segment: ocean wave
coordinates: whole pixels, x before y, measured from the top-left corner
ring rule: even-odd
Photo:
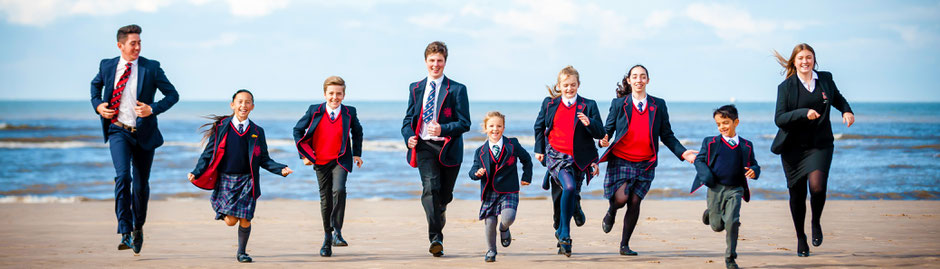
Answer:
[[[77,203],[92,200],[85,197],[79,196],[62,197],[48,196],[42,196],[27,195],[23,196],[0,196],[0,204],[22,203],[33,204],[39,204],[62,203]]]
[[[34,130],[51,129],[51,127],[41,126],[25,125],[27,124],[16,125],[5,123],[0,123],[0,130]]]
[[[59,142],[16,142],[0,141],[0,148],[13,149],[60,149],[83,148],[103,148],[107,147],[107,144],[96,142],[75,141]]]

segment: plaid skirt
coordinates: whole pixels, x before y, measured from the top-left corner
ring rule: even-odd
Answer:
[[[576,165],[573,156],[560,152],[549,146],[547,148],[547,154],[545,155],[546,161],[547,169],[552,178],[560,187],[561,185],[557,175],[562,171],[566,171],[574,177],[574,179],[579,181],[583,179],[585,174]]]
[[[610,199],[621,185],[627,184],[624,190],[625,194],[629,196],[631,192],[637,194],[642,200],[650,189],[655,170],[650,161],[636,162],[628,161],[611,155],[609,158],[605,177],[604,190],[605,198]]]
[[[503,209],[517,209],[519,201],[519,193],[498,193],[494,191],[487,191],[484,195],[479,215],[479,219],[482,220],[488,217],[495,217],[499,215]]]
[[[250,221],[253,217],[256,205],[256,199],[252,196],[253,182],[250,174],[228,174],[220,173],[219,181],[210,198],[213,208],[217,214],[215,219],[221,219],[225,216],[230,216],[247,219]]]

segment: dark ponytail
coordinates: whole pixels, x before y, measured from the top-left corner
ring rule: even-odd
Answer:
[[[632,93],[631,87],[628,81],[633,69],[637,67],[643,68],[647,73],[647,77],[649,77],[648,71],[646,67],[640,64],[636,64],[628,69],[627,73],[622,79],[622,81],[617,84],[616,92],[617,98],[622,98]]]
[[[206,128],[206,129],[201,131],[203,136],[201,142],[201,143],[205,143],[208,139],[216,134],[216,126],[220,124],[222,120],[228,117],[232,117],[235,115],[219,115],[212,114],[202,117],[210,120],[210,122],[202,125],[196,130]],[[253,94],[249,90],[245,89],[239,89],[233,94],[232,99],[234,101],[238,94],[244,92],[248,93],[251,97],[253,103]]]

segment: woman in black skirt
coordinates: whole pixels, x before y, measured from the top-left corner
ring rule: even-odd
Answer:
[[[807,184],[811,195],[812,227],[812,242],[814,246],[820,246],[823,240],[823,235],[820,220],[825,202],[828,176],[833,154],[833,137],[830,119],[831,106],[837,108],[842,114],[843,123],[849,128],[856,120],[848,103],[837,88],[830,72],[816,71],[817,67],[814,49],[807,44],[803,43],[795,46],[788,60],[774,50],[777,62],[786,69],[786,79],[778,85],[775,116],[775,123],[779,129],[771,148],[772,153],[781,155],[782,164],[787,180],[790,197],[789,204],[798,240],[797,253],[800,257],[809,256],[809,248],[804,230],[806,208]]]

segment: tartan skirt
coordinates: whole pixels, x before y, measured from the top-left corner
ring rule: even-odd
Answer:
[[[611,155],[609,158],[605,177],[604,190],[605,198],[610,199],[621,185],[627,184],[624,190],[625,194],[629,196],[630,192],[634,193],[642,199],[649,192],[655,172],[655,168],[651,165],[651,161],[635,162],[628,161]]]
[[[558,181],[558,174],[562,171],[566,171],[573,176],[575,180],[582,180],[586,174],[579,169],[575,163],[573,156],[561,152],[556,150],[552,147],[548,145],[547,150],[547,154],[545,155],[546,161],[547,169],[552,178],[559,186],[563,185]]]
[[[519,199],[519,193],[498,193],[494,191],[487,191],[484,195],[479,215],[479,219],[482,220],[488,217],[495,217],[501,214],[502,209],[512,209],[517,210]]]
[[[217,214],[215,219],[221,219],[225,216],[231,216],[246,219],[250,221],[253,217],[256,205],[256,199],[252,196],[253,182],[250,174],[230,174],[220,173],[219,181],[210,198],[213,208]]]

